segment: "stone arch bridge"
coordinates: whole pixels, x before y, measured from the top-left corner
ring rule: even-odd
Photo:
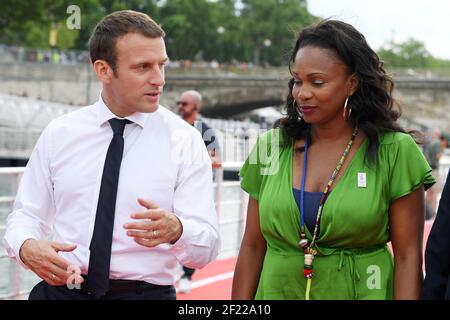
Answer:
[[[166,83],[161,103],[170,108],[175,108],[175,103],[182,91],[190,89],[196,89],[204,95],[204,105],[202,113],[209,117],[226,117],[259,108],[270,106],[278,106],[283,104],[288,90],[287,85],[289,77],[286,70],[271,71],[270,75],[228,75],[215,70],[207,71],[183,71],[167,68],[166,73]],[[77,106],[87,105],[97,100],[101,87],[88,64],[72,65],[61,65],[30,63],[0,64],[0,93],[29,97],[29,98]],[[420,76],[420,78],[408,77],[395,77],[396,85],[395,95],[404,107],[404,116],[421,119],[430,123],[434,121],[450,123],[450,78],[430,79]]]

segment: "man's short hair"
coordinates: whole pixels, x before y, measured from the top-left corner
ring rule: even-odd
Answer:
[[[123,10],[114,12],[104,17],[96,26],[89,40],[89,51],[91,63],[93,63],[97,60],[104,60],[110,65],[116,75],[117,65],[117,60],[116,43],[118,38],[128,33],[138,33],[150,38],[155,38],[164,37],[165,33],[161,27],[151,18],[146,14],[130,10]]]

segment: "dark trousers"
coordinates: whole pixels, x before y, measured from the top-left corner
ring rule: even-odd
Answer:
[[[109,292],[100,300],[176,300],[176,291],[174,286],[160,286],[144,283],[144,286],[138,286],[134,289],[129,291],[117,291]],[[40,281],[32,290],[29,296],[29,300],[96,300],[84,290],[76,289],[70,289],[66,286],[50,286],[44,281]]]
[[[193,273],[194,275],[195,269],[193,269],[183,266],[183,269],[184,273],[182,277],[183,278],[188,278],[186,279],[191,280]]]

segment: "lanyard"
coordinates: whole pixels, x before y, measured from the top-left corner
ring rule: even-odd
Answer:
[[[340,159],[331,175],[322,195],[319,203],[319,207],[317,213],[311,245],[306,238],[304,216],[304,197],[307,166],[308,143],[308,139],[306,139],[305,143],[303,167],[302,175],[301,188],[300,211],[300,217],[301,229],[299,246],[305,253],[304,260],[305,258],[303,273],[307,279],[306,300],[309,300],[310,291],[312,278],[314,274],[313,269],[313,259],[317,252],[314,248],[319,229],[321,216],[324,204],[330,192],[331,187],[348,155],[358,131],[358,126],[356,126],[348,143]]]

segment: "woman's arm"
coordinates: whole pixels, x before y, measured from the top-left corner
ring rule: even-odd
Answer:
[[[424,221],[424,190],[423,186],[417,190],[392,202],[389,209],[390,215],[390,229],[391,239],[394,256],[395,271],[394,272],[394,300],[419,299],[423,279],[422,266],[422,245]]]
[[[254,299],[258,284],[266,250],[266,242],[261,232],[259,220],[259,206],[258,201],[250,197],[248,204],[246,226],[238,257],[233,280],[232,293],[232,299],[237,300],[247,300]]]

